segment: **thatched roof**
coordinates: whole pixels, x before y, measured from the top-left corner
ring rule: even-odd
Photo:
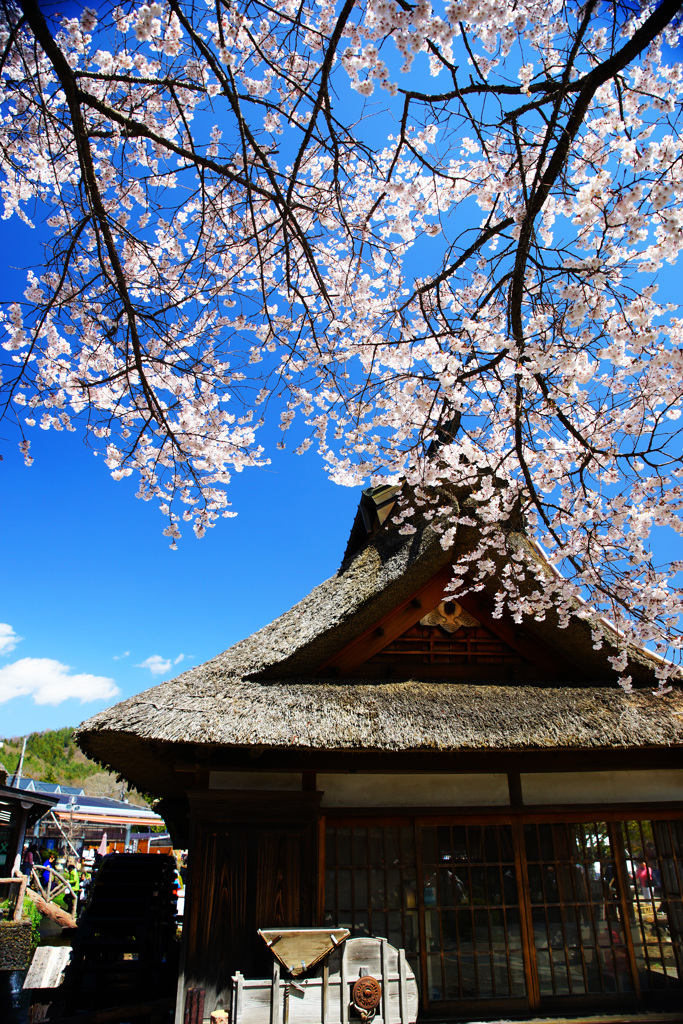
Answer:
[[[556,680],[538,681],[532,686],[510,685],[493,664],[491,679],[475,683],[407,680],[388,683],[354,679],[327,681],[314,675],[324,662],[409,597],[472,542],[463,531],[454,550],[444,552],[439,537],[427,523],[409,538],[387,528],[285,615],[209,661],[89,719],[77,731],[82,750],[146,788],[160,793],[169,787],[170,761],[196,748],[323,751],[434,751],[653,748],[678,745],[683,738],[683,697],[678,691],[665,697],[653,697],[654,664],[645,654],[633,658],[629,670],[646,690],[624,694],[606,660],[608,651],[595,652],[587,624],[577,620],[563,630],[549,616],[543,624],[529,624],[528,635],[538,634],[577,669],[570,686],[558,686]]]
[[[574,749],[614,749],[675,746],[683,741],[683,695],[677,692],[662,699],[645,690],[625,694],[617,686],[574,688],[410,681],[389,683],[333,683],[298,678],[279,684],[228,679],[219,694],[212,685],[199,686],[187,672],[184,677],[151,689],[87,721],[80,729],[80,743],[107,762],[122,761],[121,752],[132,738],[164,745],[345,751],[450,751]]]

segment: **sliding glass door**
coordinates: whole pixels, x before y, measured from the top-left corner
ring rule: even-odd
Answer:
[[[386,936],[392,944],[404,947],[420,984],[423,1010],[436,1013],[492,1012],[617,1005],[666,1005],[683,997],[683,822],[679,820],[558,820],[560,816],[520,815],[476,820],[409,818],[369,826],[361,820],[328,822],[325,862],[324,924],[349,927],[353,934]]]

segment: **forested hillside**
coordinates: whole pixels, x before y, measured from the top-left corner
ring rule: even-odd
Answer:
[[[66,727],[61,729],[32,733],[28,736],[21,777],[83,788],[87,795],[120,798],[122,794],[122,783],[117,781],[115,774],[105,771],[83,754],[75,744],[72,727]],[[2,740],[3,745],[0,749],[0,761],[11,776],[17,771],[24,737],[13,737]],[[144,798],[135,792],[126,792],[126,797],[137,803],[145,803]]]

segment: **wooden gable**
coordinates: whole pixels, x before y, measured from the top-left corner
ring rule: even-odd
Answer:
[[[502,682],[566,681],[569,675],[576,677],[576,667],[567,661],[566,654],[559,655],[506,616],[494,618],[492,600],[481,591],[453,600],[445,591],[452,577],[452,567],[447,565],[417,591],[319,667],[318,674],[324,677],[418,679],[451,679],[460,681],[490,679]]]

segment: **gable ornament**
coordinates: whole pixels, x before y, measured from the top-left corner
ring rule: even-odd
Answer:
[[[479,625],[479,621],[463,609],[460,603],[454,600],[444,600],[434,609],[419,620],[421,626],[437,626],[449,633],[453,633],[462,627],[470,627]]]

